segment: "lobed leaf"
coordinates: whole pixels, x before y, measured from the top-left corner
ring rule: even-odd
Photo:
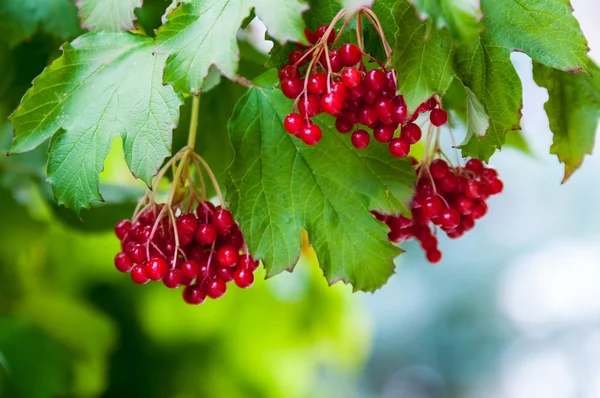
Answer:
[[[141,8],[143,0],[78,0],[76,4],[79,9],[83,27],[91,31],[110,31],[117,32],[123,30],[133,30],[135,27],[133,22],[136,18],[134,11],[137,8]]]
[[[215,66],[225,76],[233,80],[236,76],[240,54],[236,37],[241,24],[252,8],[267,27],[269,35],[283,43],[290,40],[300,42],[305,42],[302,12],[308,7],[297,0],[291,0],[280,3],[275,8],[270,0],[191,0],[181,4],[178,8],[167,15],[165,24],[157,31],[157,52],[169,55],[165,69],[164,82],[171,85],[179,92],[199,94],[211,66]]]
[[[415,175],[409,160],[392,158],[385,146],[375,145],[359,153],[351,144],[349,138],[336,132],[329,117],[318,121],[323,129],[323,139],[317,146],[308,147],[283,129],[283,119],[290,112],[291,104],[278,90],[253,88],[239,101],[229,124],[230,135],[236,154],[229,172],[228,195],[232,210],[246,236],[250,251],[264,262],[268,277],[293,268],[301,252],[301,229],[306,229],[326,278],[331,284],[340,280],[353,284],[354,290],[373,291],[382,286],[394,271],[393,259],[401,252],[387,240],[387,228],[370,214],[370,210],[377,209],[387,213],[408,212],[406,205],[411,198]]]
[[[17,109],[10,117],[16,132],[11,152],[19,153],[31,150],[50,138],[48,178],[59,203],[78,211],[92,201],[101,199],[98,189],[98,177],[113,139],[120,136],[123,140],[127,162],[133,174],[149,182],[171,150],[171,130],[177,125],[182,98],[170,87],[162,85],[163,66],[167,56],[153,54],[153,40],[148,37],[125,32],[115,33],[102,32],[85,34],[63,47],[63,55],[48,67],[34,82]]]
[[[454,74],[452,59],[453,54],[451,33],[447,30],[430,30],[427,22],[421,21],[416,14],[414,7],[405,0],[398,2],[394,10],[396,23],[399,27],[393,52],[392,66],[397,70],[399,90],[403,95],[411,114],[423,102],[435,94],[443,95],[452,82]]]
[[[448,27],[458,41],[465,43],[476,40],[480,32],[483,28],[481,21],[483,17],[479,4],[479,0],[411,0],[423,18],[431,18],[435,26],[439,29],[444,27]]]
[[[600,68],[589,60],[591,75],[581,73],[576,75],[550,68],[535,61],[533,71],[535,82],[548,90],[549,99],[545,105],[550,124],[550,128],[554,135],[551,153],[556,155],[565,166],[564,182],[580,167],[586,155],[591,154],[594,146],[596,133],[600,116]]]

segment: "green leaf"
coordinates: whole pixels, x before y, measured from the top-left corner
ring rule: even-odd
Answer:
[[[480,9],[478,0],[411,0],[422,15],[422,16],[431,18],[437,28],[449,27],[455,38],[463,42],[468,42],[476,39],[483,26],[481,22],[483,15]]]
[[[547,67],[534,61],[533,73],[536,84],[548,90],[549,99],[545,106],[551,129],[554,135],[551,153],[557,155],[558,159],[565,165],[564,183],[581,165],[586,155],[591,154],[594,146],[596,132],[600,115],[600,68],[590,60],[589,64],[592,76],[582,73],[575,75]]]
[[[308,7],[297,0],[289,0],[274,7],[270,0],[192,0],[182,4],[167,16],[166,23],[157,31],[157,52],[169,54],[165,70],[164,81],[174,87],[177,91],[196,94],[200,92],[205,78],[213,64],[226,77],[234,79],[237,73],[240,54],[236,38],[237,33],[243,21],[253,7],[257,15],[267,26],[269,35],[283,43],[290,40],[300,42],[305,42],[302,12]]]
[[[110,31],[117,32],[123,30],[131,30],[135,29],[134,22],[135,18],[134,9],[142,7],[142,0],[78,0],[77,5],[80,11],[82,26],[91,31]]]
[[[452,34],[447,30],[434,30],[428,29],[428,22],[421,21],[416,14],[413,6],[409,4],[407,0],[401,0],[394,10],[397,25],[402,27],[399,31],[393,51],[392,65],[397,72],[399,90],[403,95],[411,114],[423,102],[435,94],[443,95],[452,82],[454,74],[452,63]]]
[[[488,36],[484,33],[478,43],[469,48],[463,48],[456,52],[456,70],[464,85],[469,88],[483,106],[491,122],[489,128],[484,138],[473,137],[468,143],[461,145],[463,157],[475,157],[486,161],[505,143],[505,136],[507,132],[520,129],[520,124],[522,100],[522,89],[520,80],[510,60],[510,51],[490,44]]]
[[[389,213],[407,212],[406,204],[410,199],[415,176],[409,161],[391,158],[386,147],[376,145],[359,152],[353,148],[348,137],[335,132],[331,118],[322,118],[319,123],[324,130],[322,141],[314,147],[308,147],[284,131],[283,120],[293,104],[283,96],[279,90],[253,88],[239,101],[229,124],[230,135],[236,154],[229,172],[228,197],[233,212],[245,234],[250,251],[264,262],[268,277],[293,268],[301,252],[301,228],[306,229],[326,278],[331,284],[340,280],[353,284],[354,290],[373,291],[382,286],[394,271],[393,259],[401,251],[389,243],[385,226],[374,219],[369,211],[373,209]]]
[[[52,136],[49,152],[48,178],[59,203],[78,211],[92,201],[101,199],[98,190],[98,177],[114,137],[123,138],[127,163],[134,175],[149,183],[163,161],[170,153],[172,129],[177,125],[182,100],[171,87],[162,85],[163,66],[166,56],[153,55],[153,39],[126,32],[117,33],[101,32],[85,34],[64,47],[64,54],[52,64],[37,78],[17,109],[10,117],[15,129],[12,153],[19,153],[31,150]]]
[[[482,9],[485,16],[484,22],[487,27],[491,43],[495,46],[500,46],[512,51],[516,50],[524,52],[536,61],[553,68],[574,72],[581,70],[587,70],[587,43],[578,22],[573,15],[569,0],[482,0]]]
[[[46,33],[54,36],[62,40],[68,39],[76,36],[80,33],[79,22],[77,15],[77,9],[71,1],[67,0],[0,0],[0,39],[8,42],[11,47],[29,38],[35,33],[39,26]]]
[[[475,95],[467,86],[465,88],[467,99],[467,133],[463,144],[465,144],[473,137],[480,138],[484,137],[490,125],[490,119],[486,113],[484,108]]]

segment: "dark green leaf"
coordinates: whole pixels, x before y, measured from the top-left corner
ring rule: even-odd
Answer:
[[[572,9],[569,0],[482,0],[482,8],[491,43],[495,46],[500,46],[512,51],[516,50],[527,53],[531,58],[550,67],[572,72],[586,69],[587,55],[587,43],[578,22],[572,14]]]
[[[490,118],[491,124],[484,138],[475,137],[461,147],[463,156],[480,158],[487,161],[505,142],[505,136],[507,132],[520,129],[520,123],[522,99],[522,89],[520,80],[510,60],[510,50],[490,44],[488,36],[484,33],[478,43],[469,48],[461,48],[456,55],[456,70],[464,85],[469,88],[482,105],[485,111]]]
[[[376,146],[357,153],[347,137],[335,132],[330,118],[322,119],[320,123],[324,130],[322,141],[314,147],[309,147],[283,130],[283,119],[291,108],[291,103],[276,89],[250,89],[237,105],[229,125],[230,133],[236,156],[229,173],[228,199],[246,237],[251,252],[264,261],[269,277],[294,267],[301,250],[301,229],[305,228],[314,247],[327,280],[331,283],[341,280],[352,284],[355,290],[373,291],[383,285],[394,271],[393,258],[401,252],[387,241],[385,226],[374,219],[369,210],[376,209],[389,213],[407,212],[406,205],[412,194],[411,186],[415,176],[409,161],[391,158],[385,146]]]
[[[547,67],[534,61],[534,79],[539,86],[548,89],[549,99],[545,106],[551,129],[554,134],[553,144],[551,150],[565,166],[565,172],[564,181],[566,181],[583,162],[585,155],[591,154],[594,146],[596,132],[600,115],[600,68],[591,61],[588,61],[592,76],[581,73],[576,75]]]
[[[257,15],[266,25],[270,36],[285,44],[288,40],[305,42],[303,27],[302,12],[306,9],[305,5],[296,0],[290,0],[275,7],[267,0],[192,0],[182,4],[167,16],[167,22],[157,31],[157,52],[169,54],[165,71],[164,81],[180,92],[199,94],[211,66],[215,66],[225,76],[231,79],[236,77],[240,55],[236,37],[238,31],[244,19],[253,7]]]
[[[8,41],[9,45],[13,46],[29,38],[35,33],[39,26],[46,33],[54,36],[62,40],[68,39],[76,36],[80,33],[79,22],[77,15],[77,9],[71,1],[67,0],[0,0],[0,40]]]
[[[108,31],[117,32],[123,30],[132,30],[135,28],[133,22],[135,19],[134,9],[142,7],[142,0],[78,0],[77,5],[80,11],[82,26],[91,31]]]
[[[449,27],[453,34],[459,41],[466,42],[476,40],[479,33],[483,27],[481,20],[483,15],[480,9],[478,0],[411,0],[424,17],[430,17],[437,28]]]
[[[421,21],[416,14],[414,7],[405,0],[401,0],[394,10],[397,25],[402,27],[399,31],[393,51],[392,65],[397,71],[399,90],[403,95],[411,114],[423,102],[435,94],[443,95],[450,85],[454,75],[452,63],[452,36],[448,30],[434,30],[428,29],[428,22]]]
[[[88,206],[91,201],[101,199],[98,190],[98,177],[114,137],[123,138],[127,163],[134,174],[148,183],[170,151],[172,129],[177,125],[181,100],[171,87],[162,85],[162,66],[166,57],[152,54],[153,39],[125,32],[119,33],[100,32],[86,34],[64,46],[64,54],[41,74],[11,117],[16,135],[11,152],[19,153],[33,149],[51,137],[48,175],[59,204],[79,210]]]

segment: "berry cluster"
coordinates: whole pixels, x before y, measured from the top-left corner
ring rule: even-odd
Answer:
[[[479,159],[470,159],[464,167],[452,167],[442,159],[435,159],[428,165],[416,165],[419,176],[416,186],[416,192],[411,205],[412,219],[402,216],[387,216],[374,212],[375,217],[389,226],[390,230],[388,237],[395,245],[415,237],[420,242],[429,262],[437,263],[442,259],[442,254],[438,248],[436,233],[438,227],[453,239],[459,238],[474,227],[476,220],[481,219],[487,212],[486,200],[492,195],[500,193],[503,189],[503,184],[495,170],[485,166]]]
[[[123,272],[130,272],[131,278],[135,283],[144,284],[150,281],[162,281],[167,288],[175,288],[184,285],[183,298],[188,304],[202,304],[207,297],[216,299],[224,295],[227,288],[226,284],[233,280],[238,287],[246,288],[254,283],[254,273],[259,264],[245,250],[245,242],[242,234],[229,211],[220,207],[215,207],[210,201],[200,201],[195,212],[185,212],[171,218],[165,204],[149,204],[133,221],[123,220],[116,225],[115,232],[121,243],[122,251],[115,256],[115,264],[117,269]]]
[[[307,38],[313,45],[309,47],[292,51],[289,56],[289,63],[281,68],[279,72],[281,90],[286,97],[295,100],[293,112],[285,117],[284,126],[287,132],[298,137],[307,145],[315,145],[322,139],[322,129],[312,122],[312,118],[323,112],[336,117],[335,127],[341,134],[350,133],[353,146],[361,150],[370,144],[372,135],[375,141],[388,144],[390,153],[397,157],[406,157],[410,151],[410,147],[421,139],[422,133],[421,128],[414,123],[420,114],[431,111],[430,120],[434,126],[441,126],[447,122],[448,116],[433,97],[424,103],[409,118],[407,106],[402,96],[396,94],[397,89],[396,72],[392,69],[387,69],[384,64],[363,52],[359,46],[349,43],[343,44],[337,49],[329,49],[335,42],[336,31],[327,26],[321,26],[316,32],[306,31]],[[368,71],[363,61],[364,56],[372,60],[379,66]]]

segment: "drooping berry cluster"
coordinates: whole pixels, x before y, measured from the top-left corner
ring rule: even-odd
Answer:
[[[494,168],[486,167],[479,159],[470,159],[464,167],[452,167],[442,159],[435,159],[428,165],[416,165],[419,176],[416,186],[416,192],[411,205],[412,219],[402,216],[387,216],[374,212],[375,217],[389,226],[390,230],[388,237],[392,243],[398,244],[415,237],[420,242],[429,262],[437,263],[442,259],[442,254],[438,248],[437,231],[438,227],[453,239],[459,238],[474,227],[476,221],[482,218],[487,212],[488,208],[486,202],[490,196],[502,192],[503,184]]]
[[[416,112],[409,116],[407,106],[402,96],[397,94],[397,81],[394,69],[388,69],[383,63],[364,53],[359,46],[349,43],[344,44],[336,49],[329,49],[337,40],[335,30],[327,26],[322,26],[314,33],[307,30],[306,35],[312,46],[295,50],[289,54],[289,63],[280,69],[279,74],[281,90],[286,97],[295,100],[293,112],[285,117],[284,126],[287,132],[296,136],[308,145],[315,145],[322,139],[322,129],[312,122],[312,118],[323,112],[336,117],[335,127],[341,134],[350,133],[353,146],[361,150],[370,144],[372,135],[375,141],[388,144],[390,153],[397,157],[407,156],[411,146],[420,140],[422,136],[421,128],[414,123],[420,114],[431,111],[430,119],[433,126],[441,126],[447,122],[447,114],[433,97],[421,105]],[[377,64],[376,68],[367,70],[363,58],[369,58]]]
[[[207,201],[201,201],[195,212],[182,213],[176,216],[175,229],[162,204],[147,206],[134,221],[122,220],[115,226],[115,232],[121,243],[122,251],[115,256],[115,264],[117,269],[123,272],[129,272],[134,283],[143,284],[153,281],[162,281],[167,288],[175,288],[185,285],[183,296],[185,301],[191,304],[201,304],[207,296],[216,299],[225,294],[228,282],[234,281],[237,286],[245,289],[254,283],[253,273],[258,267],[258,263],[249,254],[244,252],[244,239],[230,212]]]

